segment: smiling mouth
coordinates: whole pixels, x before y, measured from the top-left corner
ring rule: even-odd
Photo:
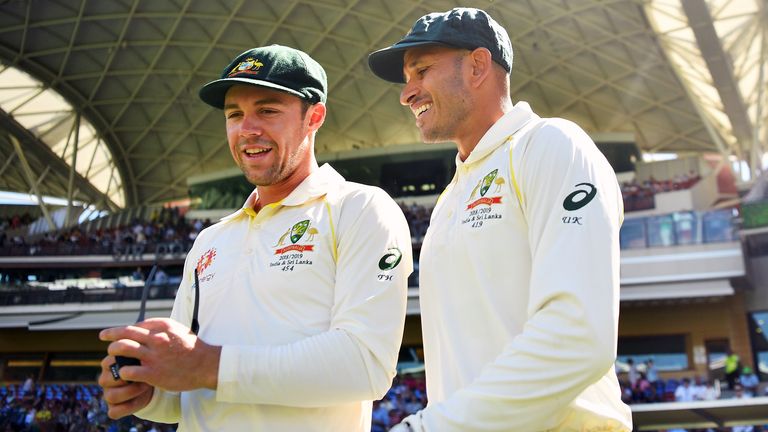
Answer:
[[[271,149],[269,148],[263,148],[259,149],[245,149],[244,152],[245,154],[250,156],[255,155],[262,154],[271,151]]]
[[[422,105],[414,110],[414,114],[417,118],[427,111],[432,107],[432,103],[429,103]]]

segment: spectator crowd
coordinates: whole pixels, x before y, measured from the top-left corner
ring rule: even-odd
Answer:
[[[71,432],[166,432],[175,430],[175,425],[158,424],[142,420],[132,416],[115,421],[107,418],[107,405],[102,399],[101,389],[96,384],[59,384],[35,385],[31,378],[22,384],[12,384],[0,387],[0,432],[30,432],[34,431]],[[743,367],[733,387],[721,389],[719,385],[703,378],[677,380],[673,379],[661,380],[651,359],[639,367],[631,361],[626,362],[630,368],[621,382],[624,401],[629,404],[676,401],[680,402],[705,401],[726,398],[748,398],[758,396],[759,380],[750,367]],[[424,408],[427,403],[426,385],[423,373],[398,375],[393,381],[393,385],[382,399],[373,402],[372,423],[372,432],[384,432],[408,416]],[[768,431],[768,427],[745,426],[740,429],[734,427],[733,432],[753,432]]]
[[[406,417],[417,412],[425,407],[427,403],[426,388],[426,383],[423,374],[414,375],[408,374],[396,376],[390,389],[382,399],[373,403],[372,422],[372,432],[384,432],[389,430],[389,428],[399,423]]]
[[[721,399],[745,399],[761,396],[768,396],[768,387],[761,391],[760,380],[751,367],[739,365],[738,369],[730,375],[722,389],[719,380],[713,381],[703,377],[696,377],[692,379],[685,377],[680,380],[670,378],[665,380],[661,379],[652,358],[639,365],[630,358],[626,361],[627,369],[626,374],[620,374],[620,383],[622,391],[622,400],[628,404],[668,402],[682,402],[709,401]],[[768,425],[761,426],[741,426],[733,428],[733,432],[753,432],[768,431]],[[729,357],[734,354],[728,352]],[[683,430],[676,430],[672,432],[679,432]]]
[[[420,244],[423,240],[430,222],[432,207],[428,207],[414,203],[409,205],[402,201],[399,205],[405,216],[408,223],[412,239],[414,243]]]
[[[28,212],[20,214],[16,214],[8,216],[0,216],[0,232],[14,230],[30,224],[36,219]]]
[[[625,212],[653,209],[655,206],[654,195],[660,193],[688,189],[695,185],[702,177],[692,171],[688,174],[676,175],[672,179],[658,180],[651,176],[647,180],[639,181],[635,179],[622,183],[621,188],[624,204],[624,208]]]
[[[107,406],[101,397],[101,390],[97,385],[73,384],[68,385],[62,384],[36,385],[30,377],[22,384],[13,384],[0,387],[0,431],[5,432],[166,432],[175,430],[175,427],[147,422],[132,416],[115,421],[107,418]]]
[[[18,240],[23,241],[23,239],[19,235],[9,239],[9,231],[14,231],[30,224],[34,221],[34,217],[28,212],[21,214],[16,214],[8,216],[0,216],[0,247],[4,246],[9,240],[17,240],[14,238],[18,236]]]
[[[51,232],[44,234],[42,238],[31,241],[17,234],[10,238],[0,235],[0,247],[8,255],[110,254],[117,259],[138,259],[143,253],[163,253],[182,254],[187,251],[200,231],[211,224],[210,220],[186,220],[178,207],[169,207],[153,212],[148,220],[134,219],[131,223],[110,229],[97,229],[90,231],[85,231],[79,226],[57,233]]]
[[[107,417],[107,406],[102,397],[102,391],[97,385],[67,384],[36,385],[30,378],[25,383],[0,386],[0,432],[163,432],[174,431],[177,426],[154,423],[131,416],[118,420],[112,420]],[[392,386],[384,398],[373,403],[372,424],[372,432],[384,432],[407,416],[425,407],[426,403],[425,381],[422,375],[405,375],[395,377]]]

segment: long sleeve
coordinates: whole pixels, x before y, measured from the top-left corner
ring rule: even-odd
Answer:
[[[408,419],[415,429],[431,432],[476,431],[545,431],[569,421],[574,400],[591,385],[607,377],[615,359],[618,318],[619,257],[618,238],[622,209],[616,179],[610,166],[586,134],[570,122],[549,120],[527,141],[517,144],[524,146],[513,154],[513,167],[523,200],[522,206],[527,222],[532,266],[528,291],[527,316],[522,332],[510,340],[495,360],[488,364],[471,384],[455,392],[442,402],[431,404],[419,414]],[[612,427],[599,430],[626,430],[617,416],[600,425]]]
[[[230,402],[283,405],[298,407],[317,407],[380,398],[390,386],[394,375],[398,349],[402,336],[407,295],[407,278],[412,269],[412,256],[409,231],[402,212],[393,201],[380,190],[365,192],[345,197],[336,228],[338,247],[333,306],[331,312],[330,328],[326,331],[288,344],[276,346],[248,346],[226,345],[222,348],[217,395],[218,402]]]

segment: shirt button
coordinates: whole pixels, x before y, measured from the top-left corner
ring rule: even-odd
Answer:
[[[246,252],[246,255],[251,255],[253,254],[253,250],[252,248],[248,248],[245,252]]]

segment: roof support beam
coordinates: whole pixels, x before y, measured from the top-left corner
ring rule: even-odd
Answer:
[[[70,165],[70,169],[67,190],[67,205],[64,223],[64,226],[69,226],[72,206],[75,174],[76,174],[77,159],[79,146],[79,134],[81,118],[81,114],[77,111],[75,121],[73,125],[74,139],[73,145],[72,160]],[[72,137],[71,133],[68,139]]]
[[[107,127],[108,123],[105,119],[101,111],[87,106],[82,94],[66,80],[62,80],[54,89],[69,101],[74,101],[73,106],[81,108],[96,130],[101,131],[103,139],[110,151],[113,162],[119,171],[120,175],[124,182],[130,183],[133,178],[132,165],[124,163],[125,158],[125,152],[114,133]],[[28,73],[42,82],[53,82],[56,78],[54,73],[40,64],[30,60],[20,53],[0,44],[0,58],[12,59],[9,64]],[[6,111],[0,110],[0,130],[12,131],[25,145],[29,139],[38,140],[13,119],[6,119],[7,115]],[[102,203],[103,207],[115,210],[120,209],[111,199],[91,185],[80,189],[86,191],[90,199],[92,190],[103,197],[92,201],[92,203]],[[124,189],[126,203],[132,203],[131,189]],[[13,125],[6,126],[7,120]],[[55,170],[58,175],[62,175],[59,170]],[[29,28],[25,24],[25,31]],[[53,156],[59,157],[50,152]]]
[[[765,89],[768,84],[766,80],[766,73],[765,69],[768,62],[767,35],[768,29],[763,29],[760,39],[760,47],[759,70],[757,86],[758,90],[758,95],[756,103],[756,112],[755,116],[752,149],[752,172],[755,177],[762,171],[762,157],[765,149],[764,144],[761,139],[762,134],[761,127],[764,121],[763,110],[764,97]]]
[[[70,171],[69,165],[64,161],[46,145],[4,111],[0,108],[0,130],[6,131],[15,138],[20,141],[24,152],[25,156],[33,156],[33,160],[44,161],[45,166],[49,166],[55,178],[64,179],[68,178]],[[85,201],[95,204],[114,210],[119,208],[109,197],[105,192],[99,190],[85,178],[76,172],[74,182],[79,190],[87,197]],[[36,166],[43,166],[43,163],[39,162]]]
[[[13,153],[12,153],[0,169],[0,176],[2,176],[14,160],[17,154]]]
[[[57,228],[47,208],[39,191],[38,186],[31,169],[18,140],[15,136],[9,134],[9,138],[21,163],[22,168],[27,178],[28,183],[34,194],[37,198],[39,206],[48,224],[49,230],[54,230]]]
[[[47,175],[49,174],[50,170],[50,166],[46,166],[45,170],[38,176],[35,182],[35,187],[40,187],[43,183]]]
[[[735,76],[728,56],[717,33],[708,7],[704,0],[682,0],[682,6],[694,34],[702,56],[706,63],[718,94],[731,124],[733,133],[737,140],[739,146],[738,153],[744,155],[745,146],[751,146],[753,139],[753,131],[744,100],[739,88],[738,80]]]
[[[678,78],[688,98],[702,122],[710,137],[715,144],[721,155],[723,160],[727,160],[730,155],[735,152],[725,140],[721,134],[721,131],[715,128],[700,101],[693,93],[691,89],[692,84],[686,79],[680,65],[673,61],[669,61],[669,66]],[[673,51],[669,37],[662,35],[659,39],[660,44],[665,51],[669,52]],[[653,14],[647,10],[645,15],[653,22]],[[652,148],[651,151],[656,151],[660,145],[656,149]],[[651,8],[650,4],[645,7]],[[719,170],[720,166],[716,169]]]

